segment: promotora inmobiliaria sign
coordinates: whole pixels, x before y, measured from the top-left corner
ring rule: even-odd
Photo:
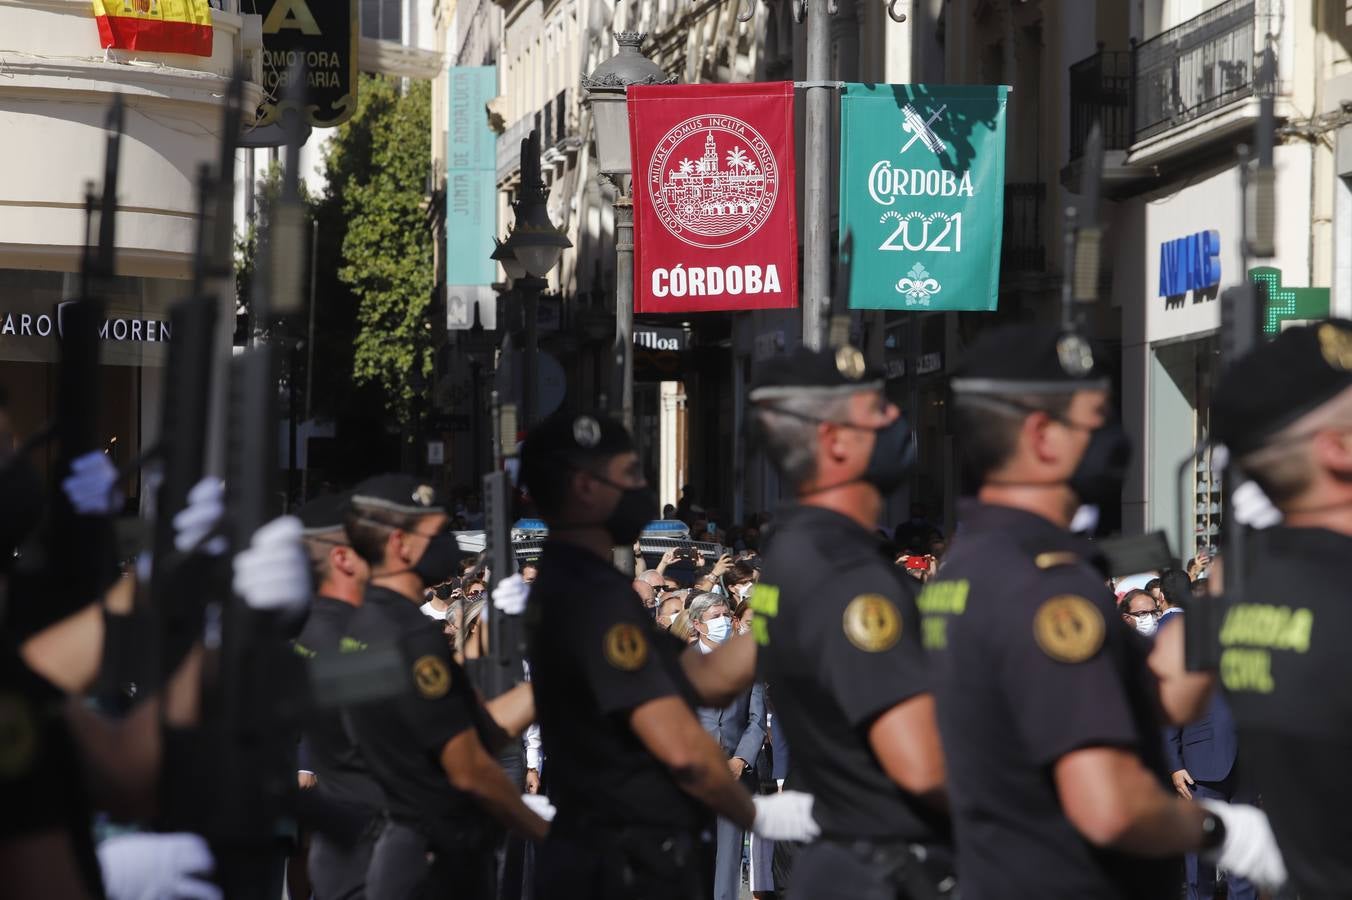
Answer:
[[[1006,87],[847,84],[841,102],[840,230],[843,254],[849,248],[851,268],[849,307],[863,309],[994,311],[997,305],[1003,214]]]
[[[628,90],[635,217],[635,309],[643,314],[795,307],[797,303],[797,241],[792,82],[711,85],[633,85]]]

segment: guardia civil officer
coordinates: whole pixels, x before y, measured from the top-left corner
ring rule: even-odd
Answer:
[[[314,709],[305,719],[302,744],[306,751],[301,783],[309,788],[300,794],[312,821],[308,865],[315,900],[355,900],[362,897],[374,843],[383,822],[384,796],[379,785],[345,728],[338,709]],[[350,493],[322,496],[305,505],[297,514],[304,528],[302,537],[308,555],[315,592],[305,625],[293,644],[297,653],[312,662],[322,657],[336,657],[351,618],[361,604],[370,575],[370,566],[350,545],[344,527],[350,504]]]
[[[919,597],[922,638],[932,658],[964,898],[1154,898],[1175,895],[1182,879],[1181,854],[1208,853],[1225,868],[1267,885],[1282,880],[1280,860],[1262,812],[1250,807],[1185,801],[1171,790],[1162,752],[1157,706],[1177,722],[1197,715],[1209,695],[1209,679],[1183,671],[1182,634],[1176,619],[1161,626],[1153,648],[1118,619],[1092,544],[1066,530],[1080,506],[1108,501],[1120,491],[1132,447],[1109,409],[1108,383],[1084,337],[1024,324],[984,332],[954,368],[951,379],[958,438],[979,491],[961,510],[959,531],[943,567]]]
[[[339,650],[371,659],[391,656],[404,675],[398,695],[350,705],[345,711],[350,732],[386,797],[387,820],[374,847],[366,884],[366,896],[378,900],[399,900],[416,896],[492,898],[495,892],[493,852],[502,825],[536,841],[546,835],[547,823],[529,809],[492,755],[502,743],[525,728],[532,716],[528,685],[495,699],[492,713],[481,704],[464,670],[453,658],[439,623],[419,612],[426,588],[444,581],[461,556],[443,504],[432,487],[402,474],[370,478],[354,490],[346,523],[347,536],[356,553],[371,566],[370,581],[359,609],[351,617]]]
[[[658,627],[631,588],[632,573],[623,575],[610,563],[614,546],[631,546],[658,510],[655,495],[647,486],[627,430],[602,414],[558,414],[529,432],[523,450],[521,479],[550,530],[528,604],[529,659],[557,818],[538,856],[535,882],[537,900],[696,900],[711,895],[713,812],[766,836],[802,840],[815,834],[808,797],[792,793],[753,798],[732,776],[721,748],[701,726],[694,710],[699,705],[726,705],[732,697],[698,695],[681,668],[686,645]]]
[[[1223,377],[1211,405],[1214,434],[1285,517],[1282,525],[1257,532],[1248,544],[1243,596],[1227,597],[1231,605],[1222,618],[1220,676],[1236,720],[1245,775],[1259,791],[1295,888],[1301,898],[1352,897],[1352,819],[1352,783],[1345,764],[1352,755],[1352,612],[1347,591],[1352,569],[1352,322],[1337,320],[1287,329],[1240,359]],[[1225,559],[1226,571],[1242,561]]]
[[[805,900],[937,897],[952,891],[949,827],[943,810],[945,777],[929,677],[920,644],[914,582],[898,569],[875,532],[884,497],[898,487],[914,459],[911,434],[897,407],[884,396],[882,374],[867,367],[858,348],[846,347],[817,352],[803,348],[763,365],[749,394],[759,441],[797,499],[797,506],[780,517],[764,551],[762,576],[751,595],[757,664],[775,699],[776,717],[794,754],[790,782],[813,794],[822,837],[796,856],[788,896]]]

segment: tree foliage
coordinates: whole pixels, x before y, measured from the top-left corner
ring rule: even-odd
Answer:
[[[378,386],[401,423],[409,423],[417,394],[413,386],[432,372],[432,334],[426,322],[435,284],[433,235],[427,224],[426,186],[431,165],[430,142],[430,84],[413,81],[401,92],[399,80],[376,76],[362,76],[357,115],[339,129],[326,158],[328,215],[341,211],[344,229],[338,278],[356,298],[356,331],[352,346],[352,376],[358,384]],[[321,230],[326,216],[321,212]]]

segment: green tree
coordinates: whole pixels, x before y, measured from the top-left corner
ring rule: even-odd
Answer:
[[[357,116],[340,128],[325,162],[329,181],[328,201],[337,200],[345,225],[338,278],[356,298],[356,330],[352,345],[352,374],[356,383],[380,388],[400,424],[407,426],[413,418],[417,394],[412,383],[432,374],[432,333],[427,319],[435,285],[433,234],[428,228],[425,190],[430,169],[430,84],[414,81],[401,93],[399,80],[376,76],[362,76]],[[330,201],[328,213],[337,212]],[[326,217],[321,210],[321,231]]]

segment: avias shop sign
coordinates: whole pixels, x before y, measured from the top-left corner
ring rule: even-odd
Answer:
[[[100,328],[99,335],[101,340],[119,342],[165,342],[171,339],[170,322],[162,320],[121,317],[110,317],[105,319]],[[0,321],[0,337],[59,337],[62,333],[62,311],[66,303],[58,304],[55,314],[19,312],[5,313]]]
[[[793,86],[790,82],[717,85],[633,85],[628,93],[635,214],[635,311],[639,313],[676,313],[794,307],[797,302],[797,240],[793,132]]]

